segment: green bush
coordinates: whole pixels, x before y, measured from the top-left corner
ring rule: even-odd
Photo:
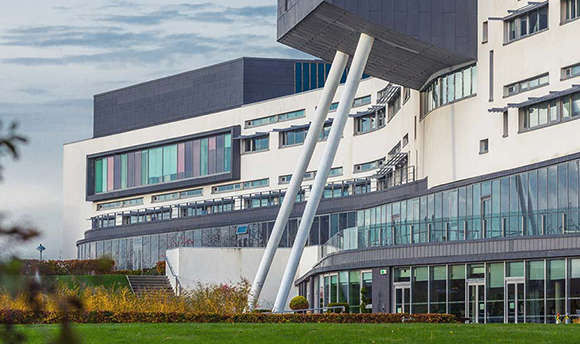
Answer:
[[[349,305],[348,303],[330,303],[329,302],[328,307],[340,307],[340,306],[344,307],[344,313],[348,313],[350,312]],[[342,313],[343,311],[342,309],[338,308],[328,309],[329,314],[330,313]]]
[[[50,260],[46,261],[34,260],[23,260],[21,266],[21,274],[26,275],[33,275],[37,272],[41,275],[79,275],[102,274],[109,274],[114,273],[114,260],[106,257],[92,260]]]
[[[309,308],[309,304],[307,300],[304,296],[294,296],[290,302],[289,307],[293,310],[304,310]]]
[[[186,313],[132,312],[110,312],[106,311],[76,312],[67,313],[0,310],[0,323],[7,324],[51,324],[58,323],[65,319],[78,323],[206,323],[403,323],[454,323],[458,322],[455,316],[448,314],[407,314],[369,313],[363,314],[359,313],[353,314],[344,313],[304,314],[286,314],[242,313],[233,315],[212,313]]]

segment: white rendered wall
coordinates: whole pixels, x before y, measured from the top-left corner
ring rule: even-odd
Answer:
[[[264,248],[177,248],[167,250],[167,258],[185,291],[194,288],[200,283],[204,285],[211,284],[234,284],[244,279],[251,282],[256,272],[264,251]],[[290,252],[290,248],[278,248],[258,302],[258,308],[269,308],[273,305],[283,272]],[[319,261],[320,246],[311,246],[305,248],[296,277],[307,272]],[[289,298],[298,295],[298,289],[293,287]],[[167,268],[166,273],[175,289],[174,280]]]

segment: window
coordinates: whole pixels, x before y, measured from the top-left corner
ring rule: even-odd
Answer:
[[[295,73],[295,93],[299,93],[323,87],[326,79],[327,78],[331,68],[331,64],[323,63],[313,61],[311,62],[297,62],[294,67]],[[341,78],[340,83],[345,83],[348,73],[349,68],[346,68]],[[363,74],[361,79],[365,79],[370,77],[368,74]]]
[[[280,147],[285,147],[303,144],[305,140],[309,127],[301,127],[301,128],[289,130],[281,131],[280,134]],[[326,123],[323,127],[322,131],[319,136],[319,141],[323,141],[327,139],[330,133],[332,123]]]
[[[403,136],[402,143],[402,147],[405,147],[408,143],[409,141],[408,134],[406,134]]]
[[[508,113],[509,112],[505,111],[503,113],[503,138],[508,137],[508,117]]]
[[[404,87],[403,88],[403,104],[405,104],[410,98],[410,88]]]
[[[369,95],[366,96],[357,98],[354,99],[352,108],[360,107],[371,103],[371,96]]]
[[[540,127],[561,123],[561,122],[575,118],[579,118],[580,114],[580,92],[573,94],[560,97],[560,98],[547,101],[520,109],[520,131],[524,131]]]
[[[487,43],[488,41],[488,21],[484,21],[482,24],[482,43]]]
[[[561,74],[561,80],[566,80],[575,77],[580,76],[580,63],[574,65],[563,68],[562,67]]]
[[[446,105],[477,94],[477,66],[473,65],[436,78],[429,83],[421,92],[421,116],[423,117],[440,106]],[[389,117],[391,113],[389,110]]]
[[[110,202],[105,203],[97,204],[97,210],[108,210],[120,208],[124,208],[133,206],[142,205],[143,203],[143,198],[141,197],[142,198],[137,198],[120,201]]]
[[[488,153],[489,149],[489,144],[488,139],[483,139],[481,140],[480,141],[480,147],[479,154],[483,154]]]
[[[269,135],[264,135],[266,136],[262,136],[245,139],[243,141],[243,149],[244,153],[255,152],[265,151],[269,149]]]
[[[305,117],[305,109],[284,113],[256,119],[250,120],[245,121],[245,127],[248,128],[256,127],[286,121],[292,120]]]
[[[374,131],[381,128],[385,127],[385,108],[383,107],[368,114],[361,116],[355,118],[355,123],[354,127],[355,135],[358,135]]]
[[[342,176],[343,174],[343,167],[334,167],[336,168],[332,168],[329,173],[329,178],[332,177]]]
[[[549,84],[549,72],[541,75],[528,79],[514,83],[504,86],[504,98],[527,91],[542,87]]]
[[[170,201],[175,200],[188,198],[199,197],[203,195],[203,191],[200,187],[199,189],[194,189],[177,192],[161,194],[157,195],[153,195],[151,199],[153,203],[160,202]]]
[[[562,11],[561,18],[562,23],[564,23],[577,19],[580,15],[580,0],[561,0],[561,7]]]
[[[329,112],[335,112],[337,110],[339,103],[337,102],[333,103],[332,103],[329,108]]]
[[[228,133],[167,145],[113,155],[93,160],[94,168],[94,193],[102,193],[183,179],[201,177],[209,175],[219,174],[231,171],[232,150],[231,135]]]
[[[260,188],[269,186],[269,178],[263,178],[265,179],[254,180],[245,182],[235,183],[217,186],[212,187],[212,193],[218,193],[231,192],[249,189]]]
[[[401,108],[401,88],[399,88],[399,89],[391,98],[388,102],[387,106],[388,108],[388,121],[390,121],[398,112]]]
[[[357,173],[364,172],[372,170],[377,169],[383,166],[385,159],[383,158],[377,160],[365,163],[355,165],[354,168],[354,173]]]
[[[290,174],[286,175],[279,176],[279,184],[289,184],[291,180],[292,175]],[[303,181],[313,180],[315,178],[316,172],[317,171],[310,171],[305,173],[303,177]]]
[[[524,38],[530,35],[544,30],[548,28],[548,4],[544,6],[524,13],[515,17],[509,15],[509,20],[505,21],[504,25],[505,27],[505,43],[507,43]]]

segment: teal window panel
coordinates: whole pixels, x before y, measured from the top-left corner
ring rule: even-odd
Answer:
[[[103,159],[99,159],[95,161],[95,193],[99,193],[103,192],[103,169],[102,165],[103,165]]]
[[[209,157],[208,150],[209,146],[208,143],[208,138],[205,138],[200,140],[200,175],[203,176],[208,174],[208,155]]]
[[[121,157],[121,189],[123,189],[127,188],[127,177],[128,165],[127,167],[128,159],[127,154],[122,154]]]
[[[177,179],[177,145],[176,144],[163,147],[163,180],[165,182]]]
[[[163,149],[160,147],[158,148],[149,149],[148,176],[149,184],[155,184],[160,182],[161,180],[163,168]]]

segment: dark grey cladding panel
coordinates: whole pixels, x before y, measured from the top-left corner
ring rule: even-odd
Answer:
[[[282,43],[328,61],[332,60],[337,49],[353,55],[360,33],[365,32],[376,38],[366,70],[370,75],[416,89],[420,88],[434,72],[456,65],[475,60],[477,56],[477,0],[296,0],[289,0],[287,11],[285,7],[286,0],[279,0],[278,23],[278,40]]]
[[[418,244],[406,246],[384,247],[361,250],[355,250],[345,251],[330,255],[321,260],[316,267],[299,279],[297,283],[311,275],[323,272],[334,271],[346,269],[361,269],[392,266],[438,264],[454,264],[487,261],[533,259],[572,256],[580,256],[580,234],[575,234],[556,236],[530,237],[491,239],[440,243]]]
[[[244,104],[247,104],[286,95],[295,93],[294,74],[295,61],[288,60],[268,59],[263,59],[253,58],[244,60]]]
[[[170,122],[240,106],[243,104],[243,58],[156,80],[101,94],[94,96],[94,137],[103,136]]]
[[[238,107],[242,105],[292,94],[295,92],[294,81],[294,66],[297,61],[315,62],[312,60],[272,59],[266,58],[242,58],[144,83],[94,96],[94,138],[204,115]]]

